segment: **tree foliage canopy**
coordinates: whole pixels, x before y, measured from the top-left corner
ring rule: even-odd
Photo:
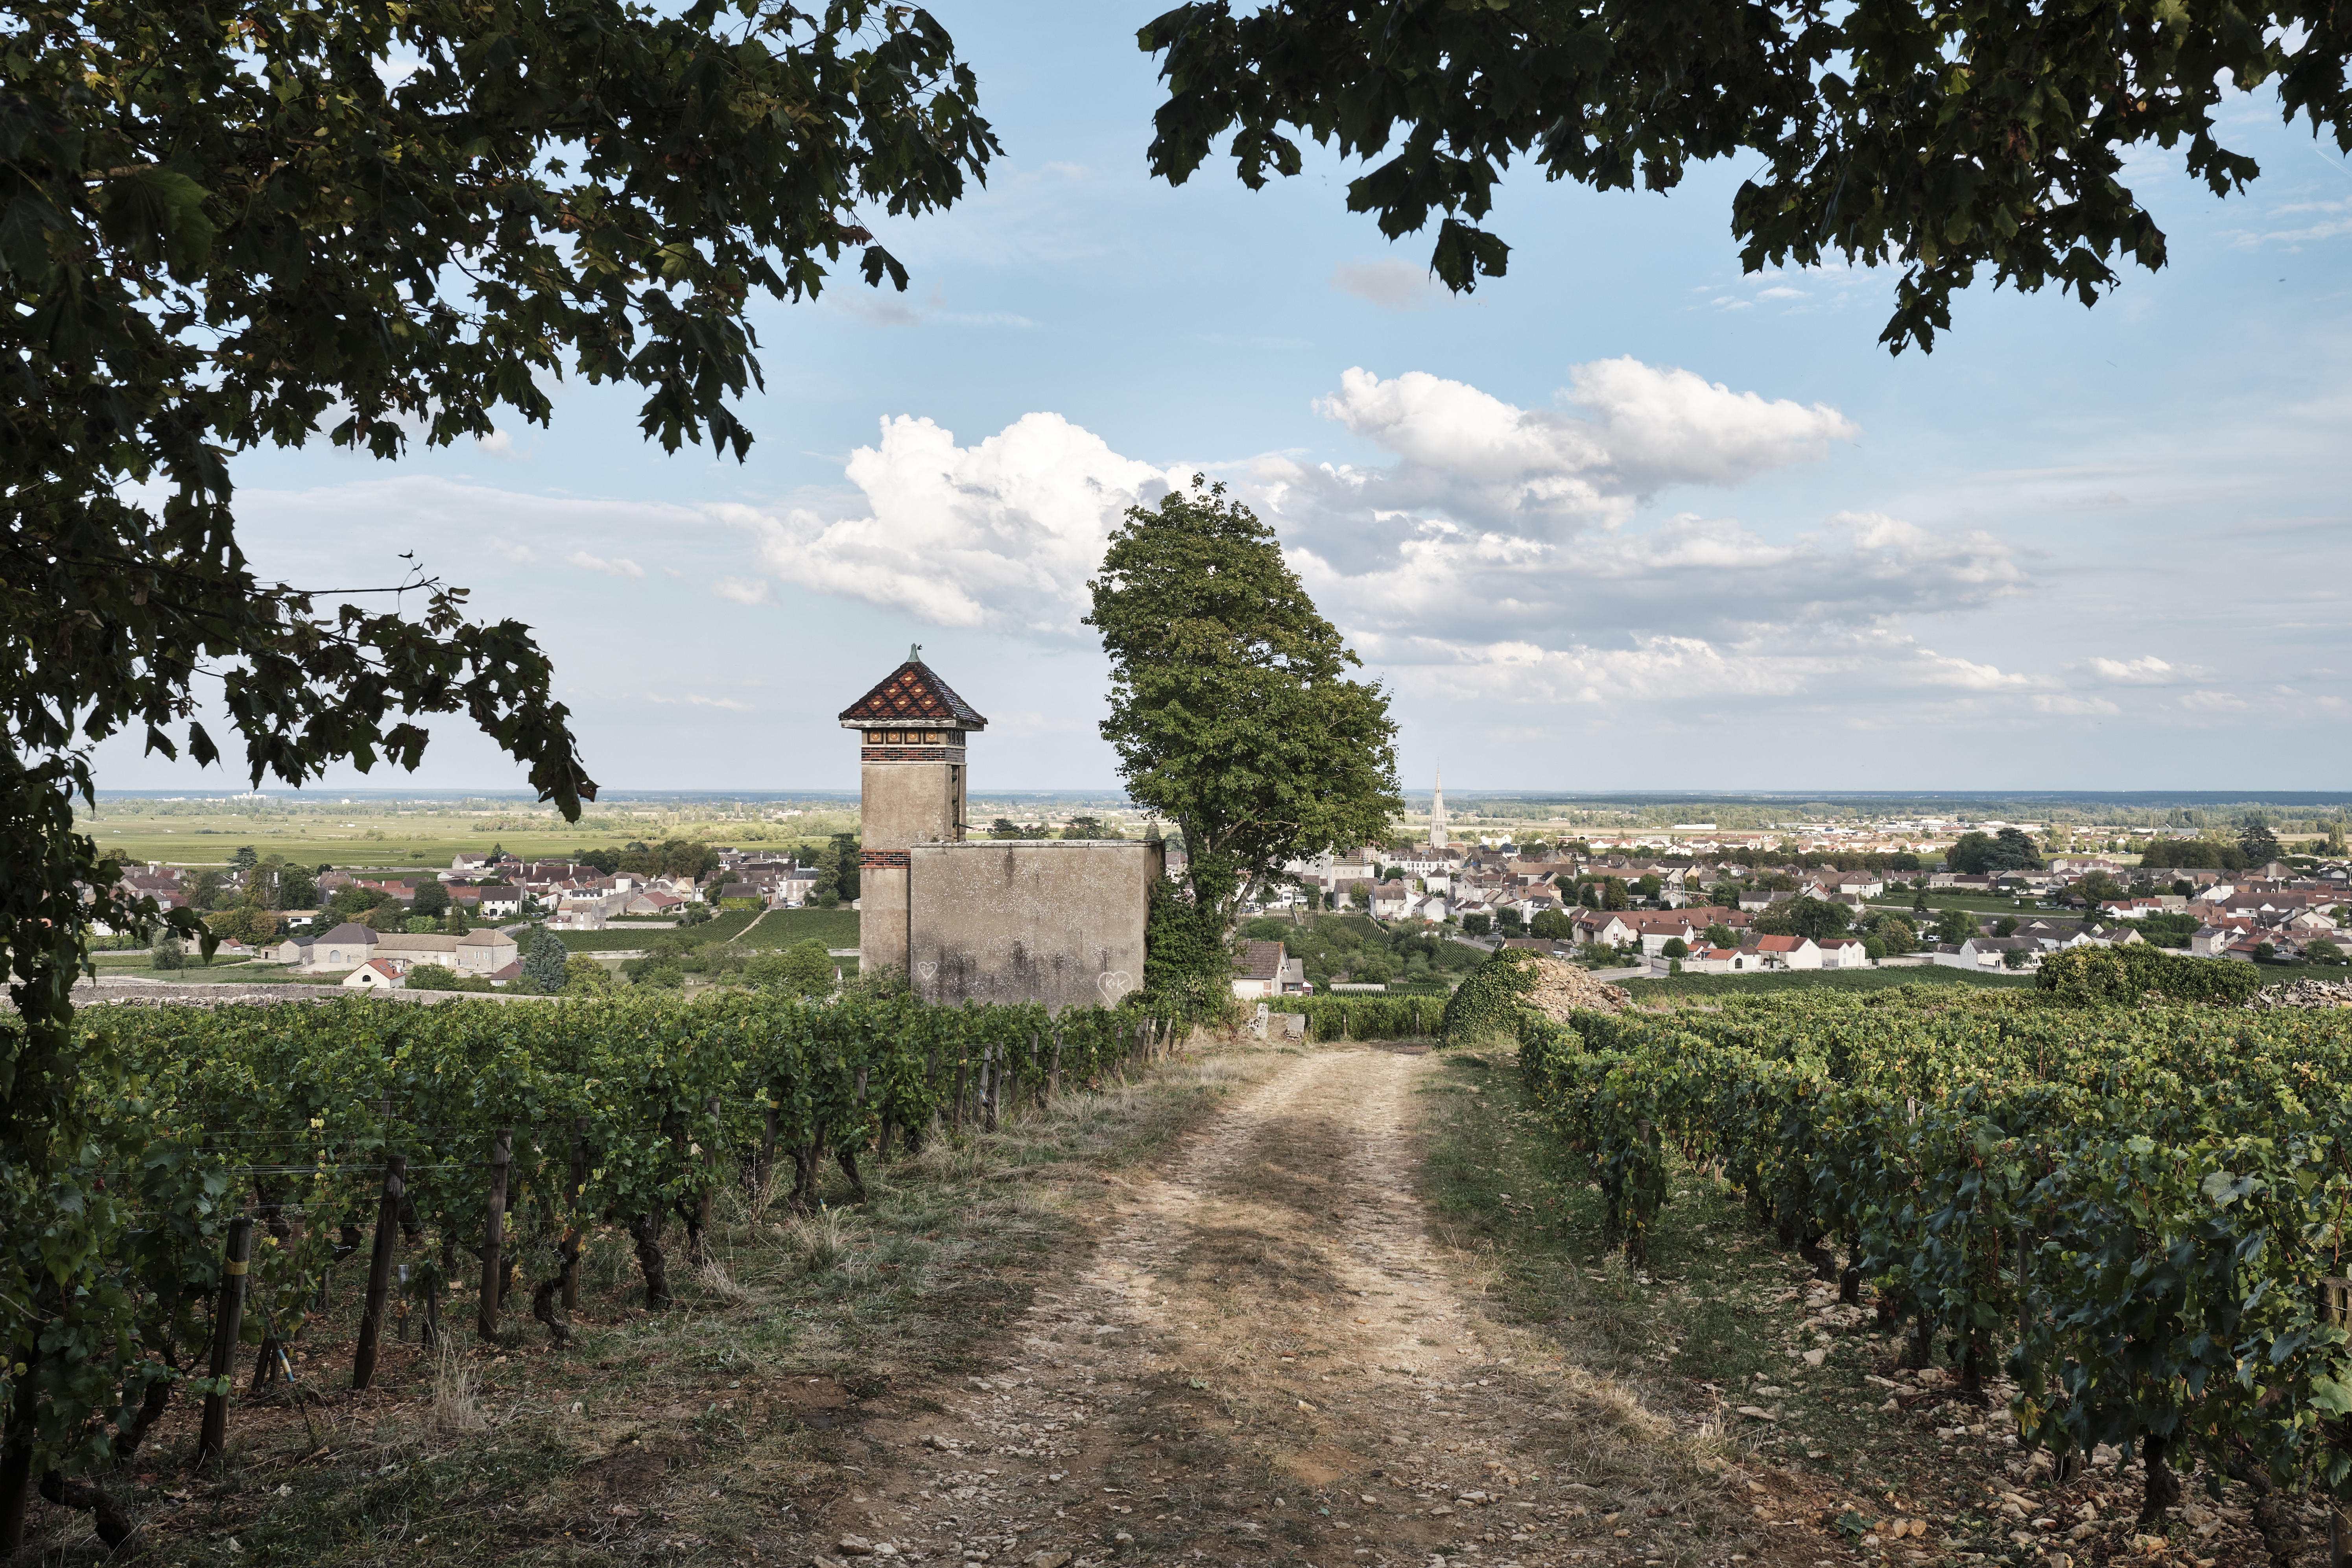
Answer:
[[[1497,183],[1515,159],[1598,189],[1673,189],[1695,161],[1762,159],[1733,199],[1732,223],[1746,268],[1895,260],[1903,269],[1895,309],[1880,339],[1896,352],[1949,327],[1951,296],[1983,274],[2027,291],[2055,284],[2089,304],[2117,281],[2115,264],[2163,265],[2166,236],[2121,177],[2126,161],[2147,143],[2181,151],[2187,170],[2222,195],[2257,176],[2256,161],[2221,143],[2216,115],[2231,89],[2273,88],[2287,120],[2303,117],[2352,152],[2351,12],[2329,0],[2248,7],[2216,0],[2126,0],[2032,5],[2014,0],[1890,0],[1834,8],[1811,0],[1284,0],[1237,15],[1232,0],[1192,0],[1140,29],[1141,47],[1163,55],[1168,92],[1149,156],[1154,173],[1181,184],[1227,133],[1239,176],[1253,188],[1303,167],[1297,134],[1377,163],[1348,186],[1349,210],[1372,213],[1389,238],[1420,231],[1442,212],[1432,269],[1457,290],[1506,271],[1509,247],[1483,227]]]
[[[236,540],[229,460],[243,450],[327,438],[380,458],[495,433],[494,414],[546,423],[557,376],[642,387],[640,427],[669,449],[704,438],[740,458],[751,439],[728,404],[761,380],[750,302],[814,295],[846,252],[871,283],[907,276],[860,222],[860,208],[917,214],[953,202],[995,152],[969,70],[926,12],[875,0],[731,0],[659,8],[622,0],[26,0],[0,37],[0,964],[26,1027],[0,1036],[0,1286],[36,1304],[93,1289],[63,1215],[79,1212],[68,1089],[100,1068],[70,1044],[70,987],[92,922],[143,929],[161,914],[72,822],[72,795],[95,798],[89,748],[125,731],[168,756],[221,757],[196,710],[225,709],[251,776],[302,784],[332,762],[417,763],[432,715],[462,715],[486,731],[571,816],[595,789],[529,626],[469,619],[463,592],[428,575],[307,590],[257,577]],[[103,1454],[105,1399],[34,1372],[48,1404],[15,1401],[0,1445],[0,1553],[18,1544],[25,1474]],[[544,989],[562,985],[561,942],[538,935],[525,965]],[[43,1368],[62,1352],[46,1340],[0,1348]],[[174,929],[214,942],[187,911],[173,913]]]
[[[1977,830],[1961,835],[1946,854],[1946,862],[1953,872],[1968,875],[1985,875],[2023,869],[2040,869],[2043,863],[2037,846],[2024,830],[2005,826],[1991,836]]]
[[[1250,883],[1272,875],[1286,859],[1380,841],[1402,806],[1396,778],[1393,725],[1382,688],[1348,676],[1360,662],[1287,567],[1271,528],[1196,475],[1192,490],[1169,493],[1155,509],[1133,506],[1111,538],[1086,623],[1097,628],[1112,661],[1111,714],[1100,730],[1116,749],[1131,798],[1176,820],[1185,838],[1189,880],[1197,904],[1224,919]]]

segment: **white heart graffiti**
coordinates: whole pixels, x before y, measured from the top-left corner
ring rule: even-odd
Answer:
[[[1120,997],[1134,989],[1135,984],[1131,973],[1124,971],[1108,971],[1098,974],[1097,984],[1108,1003],[1116,1004]]]

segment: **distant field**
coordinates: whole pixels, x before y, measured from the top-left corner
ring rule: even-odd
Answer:
[[[579,824],[566,824],[550,808],[510,807],[332,805],[262,804],[245,810],[226,800],[215,811],[197,808],[205,803],[108,801],[77,813],[77,825],[129,864],[158,861],[176,865],[223,865],[241,845],[300,864],[414,869],[446,868],[459,851],[480,853],[495,845],[526,858],[555,858],[585,849],[680,837],[723,844],[793,846],[857,827],[853,812],[816,811],[783,821],[723,814],[591,810]]]
[[[1654,998],[1745,994],[1810,989],[1870,991],[1913,984],[1976,985],[1980,987],[2012,988],[2036,984],[2031,975],[1987,975],[1940,966],[1843,971],[1806,971],[1755,974],[1695,974],[1621,981],[1636,1001]]]
[[[858,913],[854,910],[772,910],[754,924],[756,912],[733,911],[700,926],[670,931],[612,928],[599,931],[558,931],[569,952],[590,952],[641,949],[665,938],[685,938],[699,943],[740,942],[742,945],[760,950],[789,946],[813,937],[824,941],[829,948],[856,946],[858,942]]]

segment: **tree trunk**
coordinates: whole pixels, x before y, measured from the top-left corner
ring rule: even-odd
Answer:
[[[656,1210],[631,1220],[628,1229],[635,1243],[635,1251],[645,1282],[647,1308],[651,1310],[665,1310],[672,1302],[667,1284],[666,1259],[659,1245],[663,1221],[659,1211]]]

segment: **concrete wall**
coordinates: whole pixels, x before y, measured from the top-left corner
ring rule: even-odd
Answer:
[[[867,850],[898,850],[916,843],[960,838],[956,793],[960,766],[941,762],[867,762],[862,765],[861,847]]]
[[[885,968],[908,969],[908,872],[907,868],[862,865],[860,870],[859,925],[861,973]]]
[[[1047,841],[919,844],[910,847],[908,877],[909,979],[917,996],[934,1003],[1038,1001],[1054,1007],[1113,1004],[1142,984],[1148,889],[1164,864],[1162,846],[1129,841]]]

